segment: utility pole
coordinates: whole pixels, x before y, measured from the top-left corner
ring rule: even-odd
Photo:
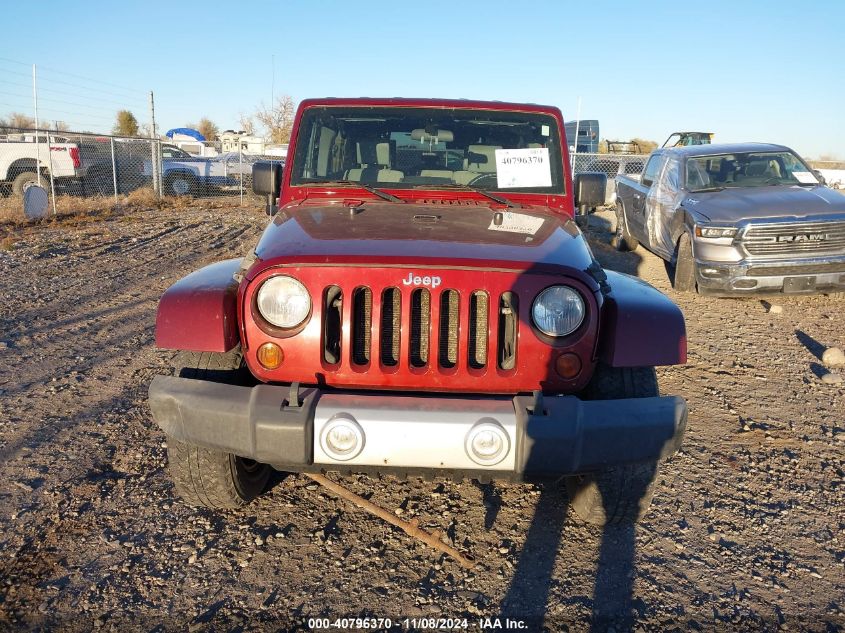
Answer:
[[[153,187],[157,195],[159,194],[161,189],[160,184],[160,178],[157,142],[156,143],[157,136],[156,131],[155,116],[154,95],[151,89],[149,98],[150,116],[151,126],[150,124],[151,153],[152,169]]]
[[[37,74],[36,65],[33,63],[32,72],[33,98],[34,100],[35,127],[36,159],[37,184],[41,187],[41,174],[40,151],[40,146],[38,130],[38,110],[37,87]]]

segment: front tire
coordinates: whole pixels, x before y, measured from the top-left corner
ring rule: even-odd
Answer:
[[[192,174],[177,173],[168,175],[165,179],[165,192],[167,195],[180,196],[193,196],[198,194],[198,183],[196,178]]]
[[[16,176],[12,184],[12,192],[16,195],[23,195],[26,190],[30,187],[38,184],[38,176],[35,172],[29,171],[25,171]],[[46,177],[49,183],[49,178],[42,175],[41,182],[44,183]]]
[[[623,203],[617,199],[616,206],[616,232],[614,238],[614,244],[617,250],[622,251],[635,251],[639,244],[638,240],[629,233],[625,217]]]
[[[168,436],[167,447],[169,471],[177,493],[187,504],[215,509],[235,509],[247,504],[264,491],[272,471],[270,466],[223,451],[193,445]],[[222,383],[243,385],[249,383],[249,373],[244,364],[240,349],[227,353],[210,353],[182,352],[175,360],[175,374],[182,377]]]
[[[688,233],[684,233],[679,240],[676,253],[676,261],[672,277],[672,284],[674,289],[679,292],[692,292],[696,291],[695,263],[693,258],[692,245],[690,237]]]
[[[596,472],[566,478],[565,482],[571,507],[583,521],[595,525],[632,524],[644,517],[649,510],[654,490],[654,483],[658,461],[653,461],[620,465]],[[660,395],[654,367],[616,368],[601,364],[581,396],[584,400],[617,399],[644,397],[654,397]]]

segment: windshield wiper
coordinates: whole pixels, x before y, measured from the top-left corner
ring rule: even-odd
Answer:
[[[396,196],[361,182],[346,180],[331,180],[329,181],[324,181],[309,183],[315,185],[337,184],[350,185],[355,186],[363,189],[387,201],[394,202],[404,203],[404,200]]]
[[[437,185],[437,188],[462,189],[463,190],[471,191],[486,197],[498,203],[505,205],[510,208],[519,208],[520,205],[500,196],[493,194],[488,191],[462,184],[455,183],[451,184]]]
[[[722,191],[726,189],[726,187],[709,187],[711,188],[706,188],[695,190],[694,189],[691,193],[709,192]]]

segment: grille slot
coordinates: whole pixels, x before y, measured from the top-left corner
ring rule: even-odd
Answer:
[[[324,292],[324,306],[323,347],[323,356],[325,363],[336,364],[340,362],[341,354],[342,308],[342,290],[337,286],[329,286]]]
[[[458,350],[458,317],[459,297],[456,290],[445,290],[441,292],[440,301],[439,343],[438,358],[439,365],[444,368],[453,368],[457,364]]]
[[[499,302],[499,310],[497,363],[501,370],[509,370],[515,367],[517,340],[518,316],[518,298],[513,292],[506,292],[501,295]]]
[[[353,290],[352,299],[352,362],[358,365],[364,365],[370,362],[371,338],[372,300],[372,293],[370,289],[365,287],[360,287]]]
[[[470,296],[470,311],[468,345],[468,362],[470,367],[480,369],[486,366],[487,362],[488,322],[488,295],[482,291],[474,291]]]
[[[426,289],[416,289],[411,293],[410,346],[410,364],[415,367],[423,367],[427,365],[429,360],[429,346],[431,310],[430,301],[430,292]]]
[[[401,296],[398,288],[386,288],[382,294],[380,334],[380,355],[382,364],[386,366],[396,366],[399,361],[401,322]]]
[[[770,224],[751,224],[744,236],[742,242],[750,255],[764,255],[806,253],[821,254],[842,252],[845,248],[845,221],[834,222],[813,222]],[[825,239],[817,239],[822,235]],[[791,242],[784,240],[792,238]]]

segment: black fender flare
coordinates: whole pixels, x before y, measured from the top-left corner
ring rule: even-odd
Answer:
[[[611,290],[605,297],[600,328],[599,358],[608,365],[618,367],[654,366],[682,364],[686,362],[687,342],[684,316],[679,307],[661,292],[639,278],[613,271],[606,271]]]

